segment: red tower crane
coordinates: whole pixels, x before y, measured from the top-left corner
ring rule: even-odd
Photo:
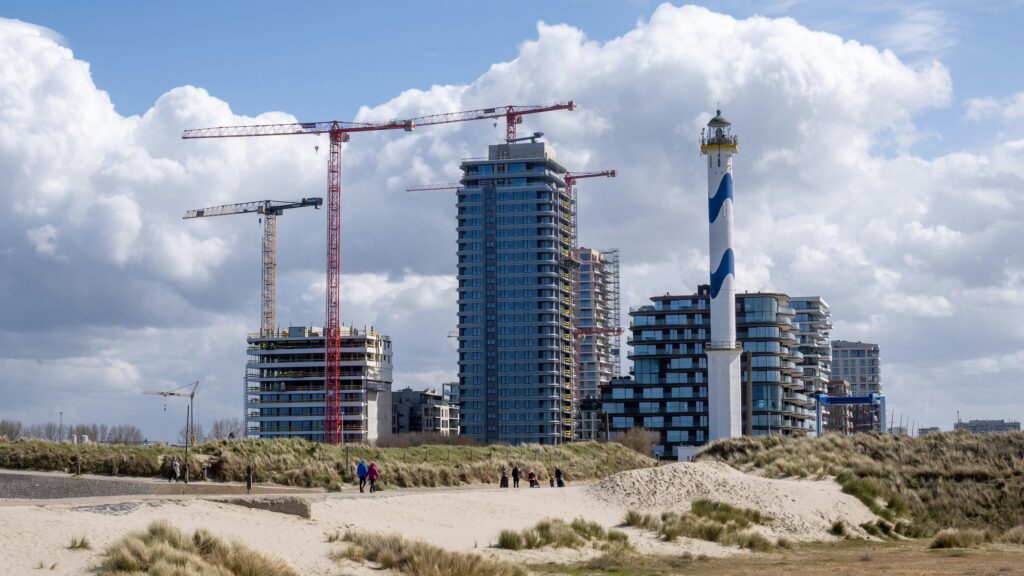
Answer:
[[[335,121],[216,127],[184,130],[182,139],[203,139],[293,135],[311,135],[328,134],[330,141],[328,160],[328,216],[325,345],[325,424],[324,439],[326,443],[339,444],[342,440],[342,423],[340,399],[340,349],[341,345],[340,300],[341,165],[341,145],[350,140],[350,133],[389,130],[412,131],[416,125],[434,125],[506,117],[506,139],[514,141],[517,126],[525,115],[558,110],[575,110],[576,102],[570,101],[546,106],[507,106],[435,115],[412,119],[373,123],[362,123]]]

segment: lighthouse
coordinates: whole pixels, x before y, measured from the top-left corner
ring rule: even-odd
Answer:
[[[701,153],[707,157],[708,167],[709,248],[710,266],[710,319],[711,327],[710,340],[705,348],[708,361],[708,408],[709,440],[741,436],[742,427],[740,379],[742,346],[736,340],[734,251],[733,246],[733,204],[732,156],[738,153],[737,137],[731,133],[731,123],[718,110],[701,135]]]

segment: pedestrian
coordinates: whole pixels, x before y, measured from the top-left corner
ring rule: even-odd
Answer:
[[[175,458],[173,461],[173,477],[176,484],[179,480],[180,474],[180,466],[178,460]]]
[[[512,472],[513,488],[519,488],[520,475],[520,471],[517,464],[512,468]]]
[[[563,479],[563,474],[560,468],[556,467],[555,472],[555,480],[558,487],[560,488],[565,486]]]
[[[499,487],[504,488],[508,488],[509,484],[506,466],[502,466],[500,480]]]
[[[246,484],[247,494],[251,494],[254,473],[253,466],[249,464],[246,469]]]
[[[359,480],[359,489],[360,493],[364,492],[364,488],[367,482],[368,470],[366,463],[361,459],[358,464],[356,472]]]
[[[527,478],[529,482],[530,488],[535,488],[540,487],[539,482],[535,473],[531,468],[527,472]]]
[[[369,492],[373,494],[376,490],[376,483],[380,477],[380,472],[378,467],[375,462],[371,462],[368,471],[368,478],[370,486]]]
[[[173,460],[172,461],[171,465],[168,465],[167,470],[168,483],[173,482],[174,478]]]

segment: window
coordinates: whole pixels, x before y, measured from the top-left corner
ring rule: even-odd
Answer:
[[[612,388],[612,399],[633,399],[633,388]]]
[[[661,416],[652,416],[650,417],[644,417],[643,422],[643,427],[647,429],[662,428],[664,427],[664,418]]]
[[[663,398],[663,388],[644,388],[642,392],[642,397],[646,399],[659,399]]]
[[[620,429],[628,429],[633,427],[634,423],[634,419],[631,417],[614,417],[612,420],[612,427]]]
[[[656,402],[639,402],[639,413],[656,413],[660,412],[660,403]]]

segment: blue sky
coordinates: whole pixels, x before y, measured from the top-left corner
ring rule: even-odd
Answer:
[[[95,83],[108,92],[122,115],[142,114],[168,89],[189,83],[229,102],[236,114],[253,115],[272,110],[286,110],[308,120],[349,119],[360,106],[382,101],[406,89],[471,82],[493,63],[514,59],[519,44],[534,35],[537,22],[566,23],[583,30],[591,40],[606,41],[629,31],[639,20],[647,19],[658,3],[650,0],[527,0],[515,3],[460,1],[294,2],[283,4],[267,0],[244,2],[162,2],[5,0],[0,6],[0,14],[45,26],[60,33],[79,58],[91,63]],[[781,0],[756,2],[727,1],[710,3],[694,2],[742,18],[756,15],[792,17],[805,26],[896,51],[908,63],[936,58],[949,68],[957,99],[1011,94],[1024,84],[1024,67],[1007,65],[1020,50],[1019,36],[1024,4],[1011,0],[974,3],[952,2],[862,2]],[[922,152],[934,154],[981,144],[986,140],[962,122],[962,107],[955,102],[952,106],[924,112],[921,118],[935,132],[919,145]]]
[[[177,428],[142,391],[203,381],[199,422],[237,415],[245,333],[258,327],[259,226],[246,218],[181,222],[182,211],[221,203],[324,195],[324,154],[301,138],[199,143],[178,139],[185,128],[259,121],[389,119],[505,104],[539,104],[574,97],[578,112],[533,116],[522,130],[543,129],[561,161],[578,170],[617,168],[618,179],[589,181],[581,193],[580,243],[622,251],[624,308],[666,292],[687,293],[708,280],[705,176],[692,142],[719,102],[744,143],[736,164],[737,281],[739,289],[823,296],[831,303],[837,339],[879,342],[889,405],[926,425],[950,426],[954,417],[1022,417],[1024,402],[1024,68],[1018,65],[1024,6],[1019,2],[718,2],[703,8],[643,1],[393,2],[78,2],[0,0],[0,267],[0,399],[0,417],[36,422],[54,417],[54,398],[64,403],[66,421],[144,422],[152,437],[173,438]],[[345,149],[342,320],[358,326],[373,325],[395,339],[396,387],[426,388],[455,378],[456,350],[445,334],[455,326],[454,229],[450,197],[405,194],[405,186],[453,180],[461,157],[478,156],[497,136],[492,126],[475,123],[403,134],[362,134]],[[321,324],[323,312],[323,212],[306,211],[280,221],[278,315],[282,324]]]

